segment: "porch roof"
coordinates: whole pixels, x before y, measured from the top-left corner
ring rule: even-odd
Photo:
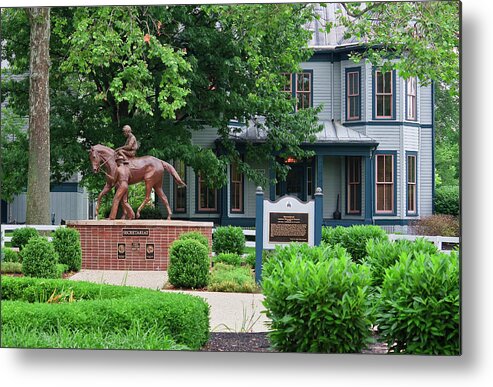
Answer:
[[[315,142],[311,143],[307,142],[303,144],[310,145],[366,145],[374,147],[378,145],[378,142],[374,139],[362,133],[347,127],[338,121],[332,120],[320,121],[324,128],[319,132],[315,134],[316,138]],[[239,124],[237,125],[232,123],[230,126],[232,130],[230,135],[233,140],[240,142],[265,142],[267,134],[263,128],[253,124],[246,126]]]

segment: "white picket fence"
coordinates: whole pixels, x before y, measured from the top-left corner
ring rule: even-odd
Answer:
[[[29,227],[34,228],[39,231],[53,231],[60,227],[65,227],[65,225],[30,225],[24,224],[20,225],[8,224],[1,224],[1,245],[2,249],[5,245],[5,242],[10,242],[12,238],[11,236],[6,236],[6,232],[15,230],[21,228]],[[52,237],[47,238],[51,241]]]

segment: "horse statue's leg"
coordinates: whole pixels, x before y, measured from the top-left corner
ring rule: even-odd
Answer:
[[[145,181],[146,187],[146,195],[144,200],[140,206],[139,205],[136,215],[137,220],[139,217],[140,219],[140,213],[142,209],[150,200],[150,196],[152,188],[152,186],[149,180],[147,180]]]
[[[168,202],[167,198],[162,189],[162,184],[156,184],[154,187],[154,189],[156,193],[161,200],[165,206],[167,210],[168,214],[167,220],[170,220],[171,218],[172,212]]]
[[[111,190],[112,186],[107,182],[104,187],[102,191],[99,194],[97,199],[97,203],[95,211],[96,215],[96,219],[98,216],[99,210],[102,198],[105,195]]]

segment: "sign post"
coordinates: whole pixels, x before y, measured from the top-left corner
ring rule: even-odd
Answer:
[[[260,283],[262,276],[262,251],[265,249],[273,249],[278,245],[286,245],[292,242],[306,243],[311,246],[320,245],[322,233],[323,209],[323,194],[321,188],[316,188],[315,199],[304,203],[296,197],[286,196],[274,201],[264,199],[264,194],[261,187],[258,187],[256,193],[256,249],[255,278],[257,283]]]

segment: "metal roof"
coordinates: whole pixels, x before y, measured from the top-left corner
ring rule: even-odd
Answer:
[[[315,135],[316,139],[314,143],[319,145],[326,144],[328,145],[333,144],[341,145],[342,144],[352,145],[359,144],[378,145],[378,142],[374,139],[360,132],[345,126],[338,121],[331,120],[318,121],[323,125],[323,129]],[[235,123],[230,124],[231,132],[230,137],[235,140],[241,142],[247,141],[252,142],[263,142],[266,140],[267,134],[266,130],[261,127],[263,126],[257,126],[253,121],[248,125],[243,125]],[[257,119],[259,123],[263,123],[261,117]]]

